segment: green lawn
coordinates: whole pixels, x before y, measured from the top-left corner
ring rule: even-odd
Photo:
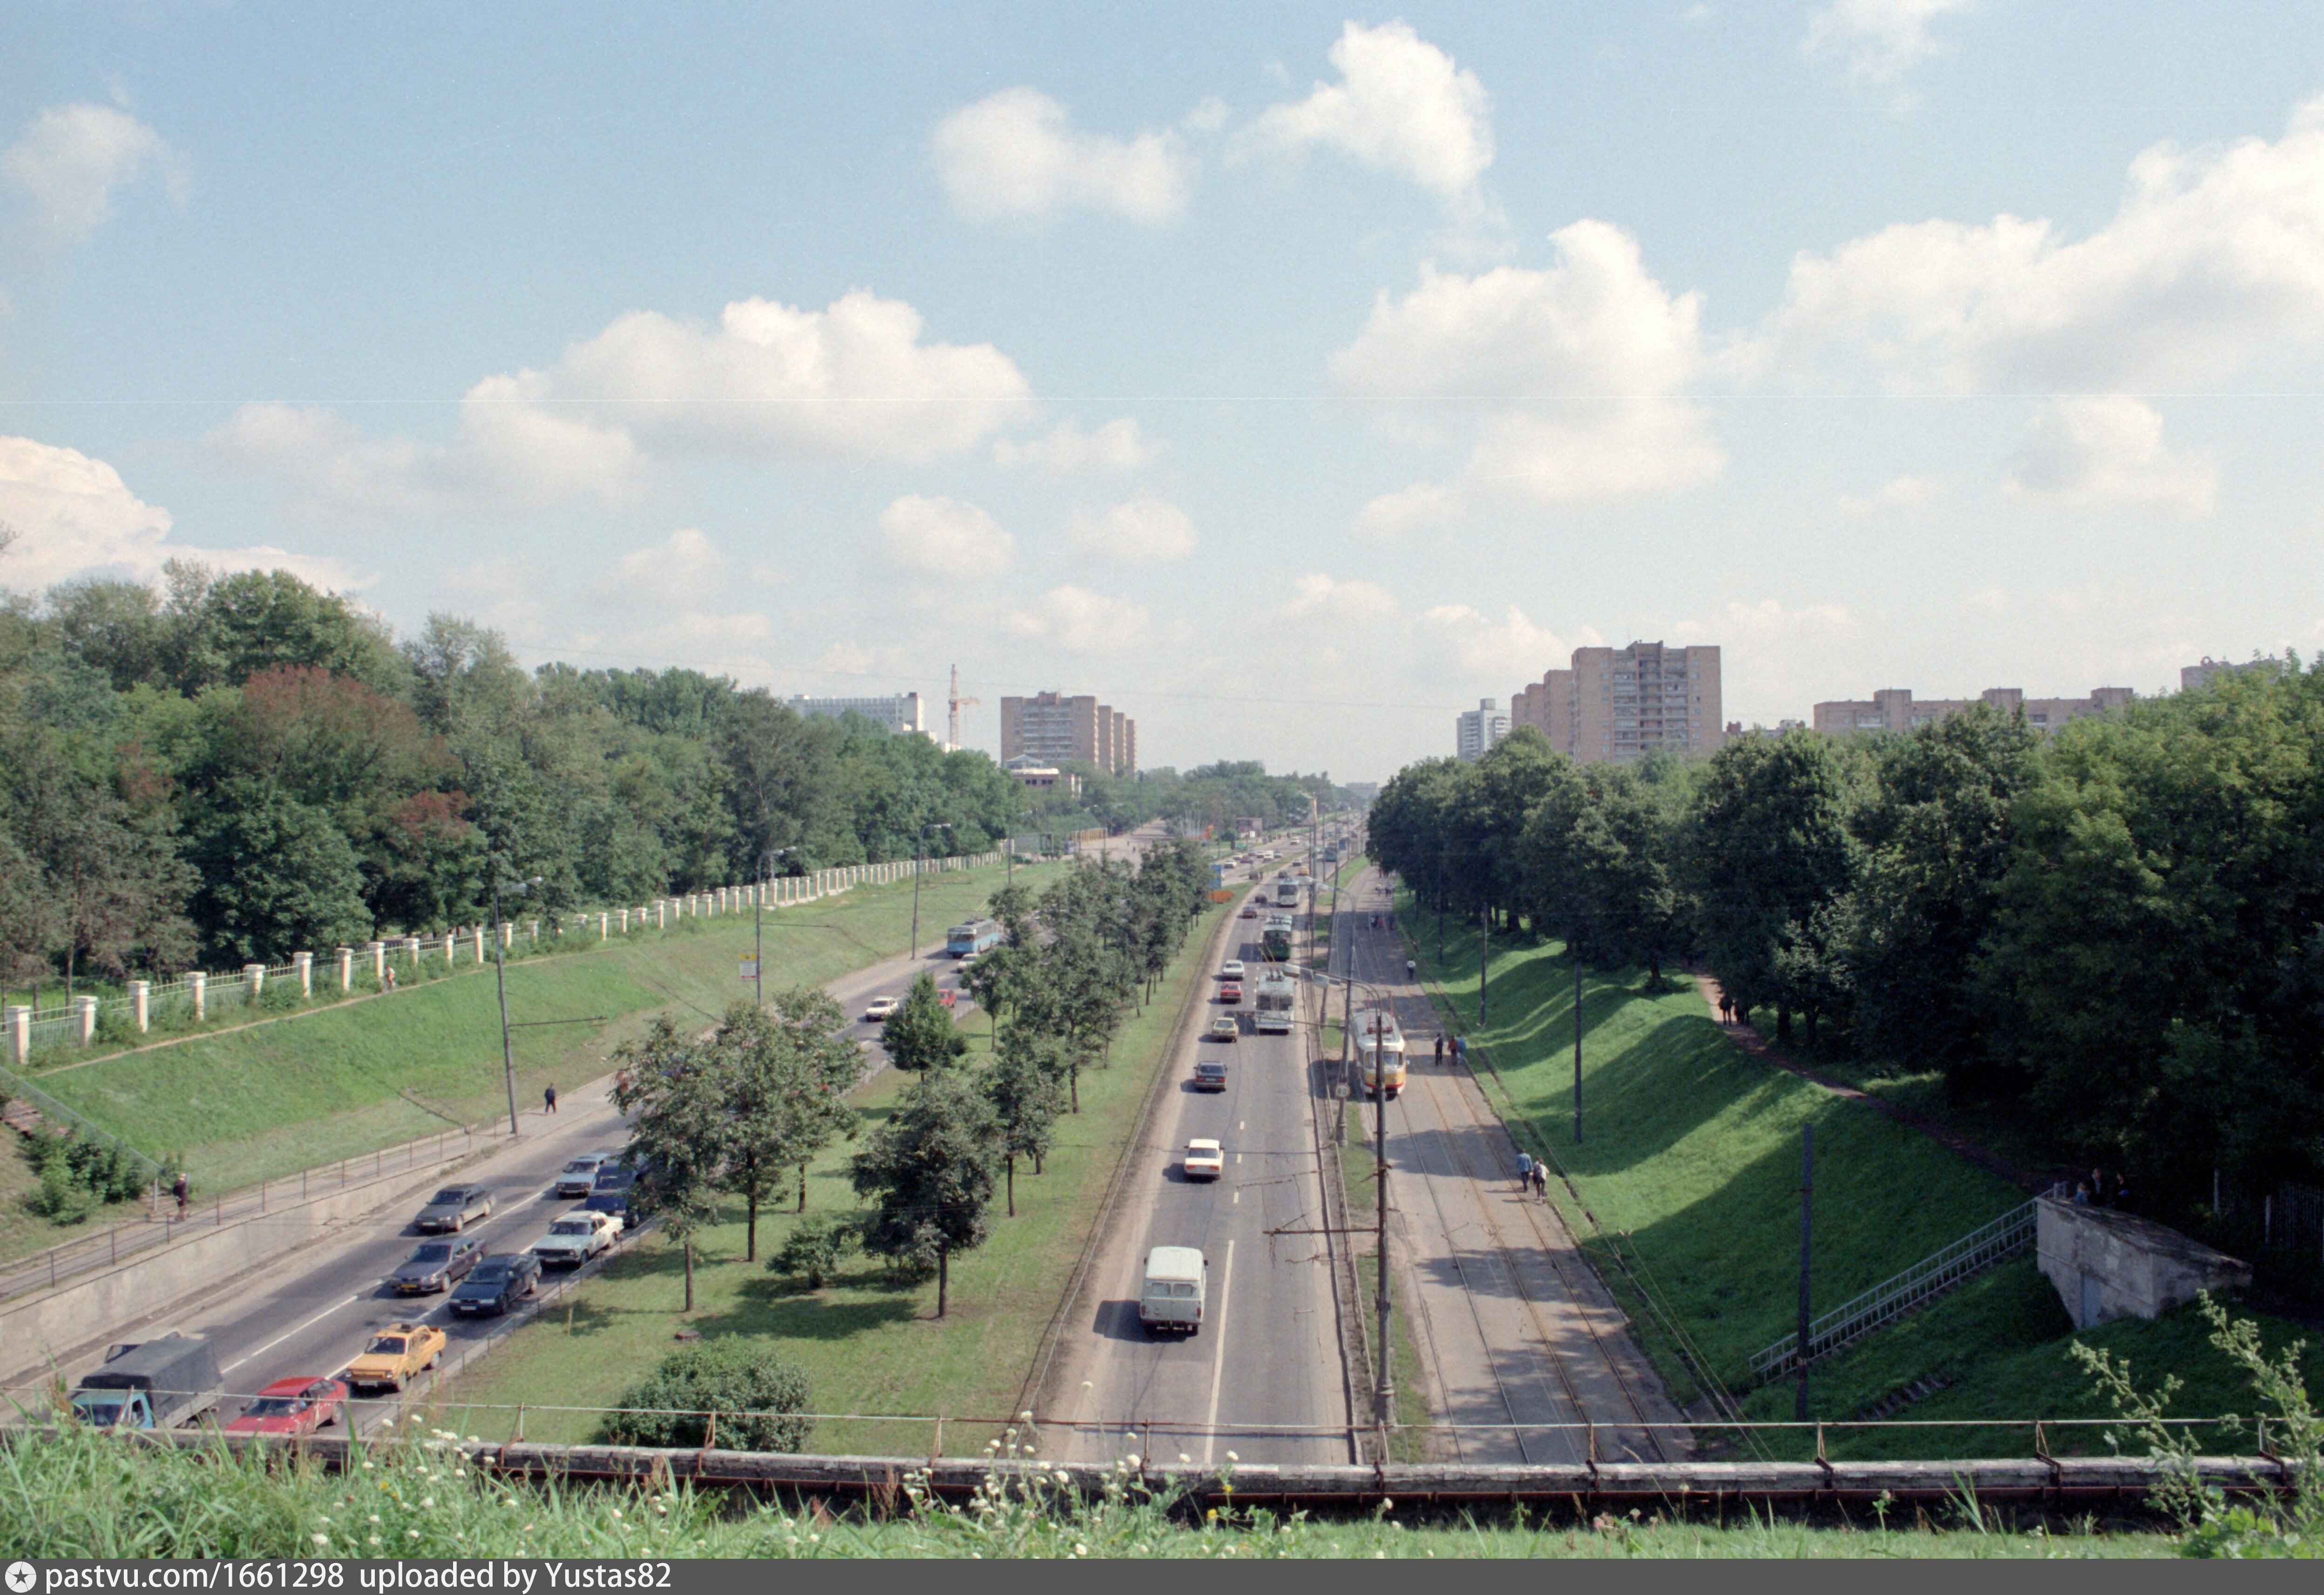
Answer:
[[[743,1334],[774,1339],[808,1371],[817,1411],[875,1415],[820,1424],[810,1443],[817,1452],[917,1454],[938,1444],[930,1417],[1006,1419],[1093,1222],[1192,982],[1208,979],[1210,938],[1222,911],[1213,908],[1196,923],[1165,982],[1112,1047],[1112,1066],[1083,1074],[1080,1114],[1065,1118],[1045,1172],[1037,1178],[1020,1163],[1014,1220],[996,1203],[988,1244],[952,1263],[948,1316],[935,1318],[936,1285],[891,1288],[874,1262],[852,1258],[836,1281],[810,1295],[745,1260],[739,1204],[697,1242],[696,1313],[684,1315],[679,1251],[651,1234],[575,1293],[575,1299],[516,1334],[442,1398],[467,1432],[501,1438],[512,1429],[515,1405],[525,1404],[528,1437],[582,1441],[596,1432],[597,1414],[665,1353],[681,1327],[709,1336]],[[854,1146],[829,1148],[809,1176],[809,1214],[854,1208],[847,1171]],[[891,1073],[874,1082],[858,1105],[864,1130],[883,1120],[904,1083]],[[978,1452],[995,1429],[961,1422],[945,1426],[941,1449],[954,1455]],[[761,1215],[760,1258],[778,1251],[796,1215]],[[970,1019],[972,1068],[989,1057],[982,1016]],[[918,1415],[909,1422],[882,1421],[879,1415]]]
[[[333,1004],[273,1021],[104,1057],[39,1074],[40,1088],[154,1157],[182,1152],[198,1190],[209,1195],[506,1111],[497,997],[490,966],[459,968],[389,994]],[[513,961],[506,970],[521,1107],[534,1104],[549,1082],[569,1087],[605,1074],[610,1052],[664,1009],[696,1015],[706,1024],[750,988],[737,980],[738,962],[753,945],[749,916],[686,920],[666,931],[637,931],[569,954]],[[766,914],[764,934],[770,982],[816,984],[907,949],[914,896],[909,883],[857,888],[841,897]],[[947,924],[981,909],[1003,878],[1001,867],[926,876],[919,915],[923,946]],[[1059,867],[1023,870],[1037,884]]]
[[[1643,971],[1583,971],[1582,1139],[1576,1145],[1572,1120],[1573,969],[1559,945],[1497,944],[1489,958],[1489,1025],[1476,1026],[1478,933],[1475,927],[1446,927],[1444,968],[1436,969],[1434,918],[1417,912],[1401,899],[1425,972],[1440,981],[1490,1100],[1533,1150],[1547,1148],[1581,1190],[1581,1210],[1555,1183],[1551,1193],[1634,1323],[1634,1330],[1682,1405],[1700,1401],[1697,1361],[1731,1391],[1744,1394],[1748,1357],[1796,1325],[1802,1128],[1813,1127],[1815,1193],[1811,1299],[1820,1313],[1872,1286],[2024,1200],[2021,1193],[1920,1134],[1744,1054],[1725,1040],[1690,980],[1669,974],[1661,992],[1645,993]],[[1812,1419],[1842,1423],[1925,1378],[1952,1383],[1893,1415],[1901,1421],[2108,1415],[2066,1350],[2071,1328],[2052,1288],[2023,1257],[1816,1366],[1810,1384]],[[2207,1344],[2191,1308],[2156,1322],[2112,1323],[2082,1339],[2122,1351],[2157,1378],[2167,1369],[2190,1382],[2175,1410],[2195,1416],[2250,1408],[2250,1397]],[[1845,1455],[2029,1454],[2033,1436],[2026,1425],[1825,1434],[1828,1451]],[[1746,1416],[1775,1424],[1793,1419],[1792,1384],[1746,1395]],[[1778,1454],[1813,1454],[1811,1434],[1764,1436]],[[2054,1450],[2102,1450],[2099,1435],[2044,1435]],[[2291,1337],[2289,1326],[2264,1322],[2273,1345]],[[1700,1349],[1697,1360],[1680,1355],[1681,1336]],[[2310,1351],[2311,1388],[2324,1368]]]

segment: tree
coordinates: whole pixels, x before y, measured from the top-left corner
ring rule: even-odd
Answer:
[[[1018,1157],[1031,1158],[1037,1176],[1054,1139],[1056,1120],[1067,1105],[1059,1080],[1065,1067],[1061,1048],[1054,1039],[1013,1024],[999,1036],[994,1064],[984,1074],[983,1085],[994,1110],[1007,1186],[1007,1213],[1014,1218],[1014,1170]]]
[[[853,1187],[876,1205],[863,1223],[863,1249],[889,1259],[899,1277],[923,1280],[932,1272],[939,1281],[938,1318],[947,1310],[949,1258],[956,1252],[974,1249],[986,1240],[1001,1140],[993,1109],[983,1094],[953,1071],[935,1070],[920,1075],[887,1123],[872,1134],[869,1147],[853,1158]]]
[[[799,1221],[770,1260],[769,1270],[800,1280],[809,1292],[822,1289],[828,1277],[835,1272],[842,1257],[860,1244],[860,1231],[854,1223],[819,1217]]]
[[[373,920],[363,899],[361,872],[354,848],[327,815],[291,798],[269,783],[237,779],[215,795],[216,808],[190,851],[205,883],[191,905],[208,947],[232,963],[272,962],[290,952],[362,943],[370,936]]]
[[[626,1155],[638,1171],[629,1196],[632,1212],[659,1219],[684,1249],[685,1312],[694,1311],[694,1236],[709,1220],[730,1146],[732,1080],[727,1067],[731,1055],[714,1044],[683,1036],[668,1016],[657,1017],[646,1035],[623,1045],[613,1056],[621,1065],[612,1100],[632,1121],[632,1139]]]
[[[776,991],[764,1012],[747,1001],[732,1006],[710,1043],[722,1056],[721,1072],[728,1093],[728,1150],[722,1182],[724,1188],[744,1197],[746,1203],[746,1260],[755,1260],[758,1208],[788,1170],[798,1169],[799,1208],[805,1210],[807,1167],[816,1154],[837,1134],[853,1133],[854,1119],[845,1099],[862,1069],[862,1055],[844,1033],[844,1015],[825,992],[801,987]]]
[[[917,976],[905,1000],[882,1024],[882,1044],[894,1067],[910,1073],[945,1067],[965,1053],[969,1043],[940,1000],[933,976],[925,971]]]
[[[808,1376],[798,1366],[754,1339],[731,1335],[683,1347],[669,1354],[651,1375],[629,1389],[604,1422],[605,1442],[612,1444],[701,1449],[715,1443],[726,1449],[795,1452],[804,1449],[813,1427]]]

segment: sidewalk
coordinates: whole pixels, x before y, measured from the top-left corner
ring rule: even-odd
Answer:
[[[1692,977],[1712,1016],[1730,1041],[1746,1053],[1818,1085],[1848,1101],[1873,1109],[1900,1124],[1930,1137],[1959,1156],[1976,1164],[2031,1194],[2042,1194],[2056,1183],[2055,1176],[2034,1174],[2017,1166],[1936,1119],[1917,1111],[1891,1102],[1797,1063],[1747,1023],[1718,1019],[1723,991],[1717,980],[1698,973]]]

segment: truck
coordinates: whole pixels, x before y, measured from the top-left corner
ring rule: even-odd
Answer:
[[[1181,1246],[1157,1246],[1149,1249],[1145,1263],[1139,1308],[1139,1321],[1150,1333],[1182,1332],[1191,1334],[1199,1332],[1207,1295],[1207,1259],[1198,1249]]]
[[[214,1409],[223,1394],[225,1381],[209,1340],[174,1332],[147,1341],[118,1343],[108,1350],[104,1365],[83,1378],[69,1398],[74,1412],[82,1421],[105,1428],[170,1429],[183,1426]]]

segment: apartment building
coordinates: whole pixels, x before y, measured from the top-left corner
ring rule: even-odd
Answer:
[[[2182,691],[2201,689],[2216,679],[2235,674],[2255,671],[2273,674],[2284,669],[2284,659],[2273,657],[2264,657],[2240,663],[2215,660],[2206,655],[2198,665],[2183,667],[2181,671],[2181,687]]]
[[[1498,712],[1496,699],[1480,699],[1479,710],[1462,713],[1456,721],[1456,754],[1462,761],[1475,761],[1508,734],[1510,724],[1509,715]]]
[[[923,733],[920,696],[916,692],[886,696],[866,697],[811,697],[798,695],[786,700],[788,707],[804,716],[839,718],[851,712],[879,724],[890,731]]]
[[[1974,699],[1915,700],[1910,689],[1877,690],[1870,700],[1845,700],[1819,703],[1813,706],[1813,727],[1819,733],[1836,736],[1878,731],[1908,732],[1981,703],[1991,705],[2006,716],[2022,712],[2030,728],[2045,733],[2075,718],[2108,712],[2128,703],[2135,694],[2128,687],[2099,687],[2083,698],[2027,698],[2020,688],[1989,688]]]
[[[1512,697],[1509,723],[1540,729],[1554,747],[1580,762],[1629,762],[1656,751],[1692,756],[1714,751],[1726,736],[1721,715],[1720,649],[1715,645],[1674,647],[1659,642],[1635,641],[1624,649],[1584,648],[1574,650],[1569,669],[1552,669]]]
[[[1089,695],[1071,696],[1047,691],[1031,696],[1006,696],[1001,699],[1001,763],[1025,758],[1050,767],[1065,760],[1083,761],[1115,775],[1133,775],[1137,770],[1135,722]]]

